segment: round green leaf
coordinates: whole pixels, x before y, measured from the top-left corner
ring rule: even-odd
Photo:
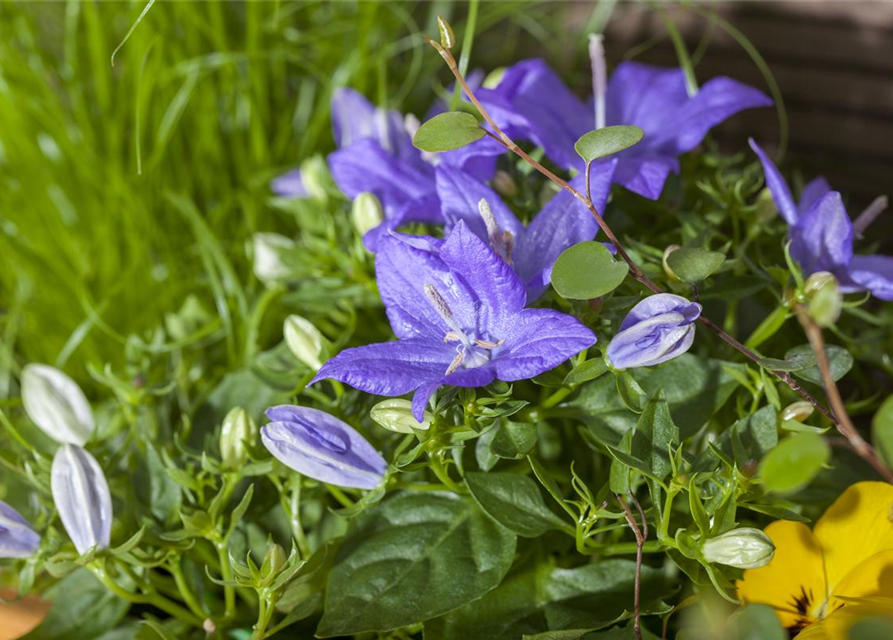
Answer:
[[[574,148],[584,161],[589,162],[618,152],[633,146],[643,139],[643,130],[636,126],[619,125],[606,127],[588,132],[578,139]]]
[[[853,356],[844,348],[836,345],[826,345],[825,350],[829,363],[832,379],[838,381],[848,373],[852,367],[854,362]],[[794,370],[793,374],[800,378],[819,385],[823,385],[820,371],[817,364],[800,369]],[[810,353],[815,363],[815,356],[809,343],[790,349],[785,355],[785,360],[808,360]]]
[[[460,148],[478,140],[485,136],[486,132],[479,125],[477,120],[473,115],[463,112],[447,112],[436,116],[421,125],[413,138],[413,145],[420,150],[428,152],[439,152],[448,151]]]
[[[608,249],[599,242],[591,241],[577,244],[564,251],[555,262],[551,278],[553,287],[563,298],[585,300],[596,298],[611,292],[620,285],[628,273],[629,267],[625,262],[615,260]]]
[[[721,253],[698,248],[687,248],[683,247],[672,251],[667,258],[667,263],[671,270],[683,281],[690,284],[695,284],[704,280],[717,270],[725,260],[725,255]]]
[[[880,407],[874,415],[872,421],[872,434],[874,443],[885,462],[889,465],[893,464],[893,394],[882,403]]]
[[[786,640],[788,636],[787,632],[783,629],[776,613],[770,606],[762,604],[750,604],[729,618],[722,637],[728,640]]]
[[[807,485],[820,470],[830,457],[830,449],[826,442],[816,433],[802,432],[793,435],[781,441],[778,446],[770,451],[762,461],[760,467],[760,475],[767,489],[779,493],[788,493],[793,492]]]

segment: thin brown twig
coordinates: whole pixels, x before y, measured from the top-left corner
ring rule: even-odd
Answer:
[[[638,526],[634,514],[627,503],[619,493],[614,495],[624,510],[627,522],[635,537],[637,546],[634,585],[634,631],[637,639],[642,640],[641,623],[641,571],[643,559],[643,549],[647,534],[647,522],[641,505],[633,493],[629,492],[630,499],[636,507],[642,521],[642,529]]]
[[[590,198],[582,194],[569,184],[533,158],[517,145],[497,124],[479,101],[459,70],[454,58],[449,50],[445,49],[438,43],[426,37],[427,41],[435,48],[447,63],[451,71],[469,99],[493,131],[484,130],[486,134],[523,159],[536,170],[557,185],[572,194],[590,211],[599,226],[617,250],[622,259],[628,264],[631,276],[654,293],[664,293],[663,289],[649,279],[628,254],[617,237],[594,206]],[[766,369],[798,395],[808,402],[839,428],[839,424],[836,416],[798,384],[789,373]],[[762,368],[760,357],[702,314],[697,320],[721,339]]]
[[[821,328],[810,318],[807,308],[801,304],[797,304],[794,309],[798,319],[805,332],[816,357],[817,363],[829,403],[838,418],[836,425],[837,429],[857,454],[868,462],[887,482],[893,483],[893,472],[882,463],[872,446],[862,437],[851,420],[848,414],[836,383],[833,378],[825,349],[825,344]]]

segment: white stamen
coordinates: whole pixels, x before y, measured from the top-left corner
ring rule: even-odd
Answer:
[[[391,142],[388,121],[388,112],[384,109],[375,109],[375,126],[378,139],[383,149],[389,153],[394,152],[392,141]]]
[[[595,106],[595,129],[602,129],[605,125],[605,100],[607,73],[603,43],[604,36],[601,34],[590,34],[589,39],[589,52],[591,64],[593,89]]]
[[[492,243],[499,235],[499,226],[486,199],[482,198],[478,204],[479,213],[484,222],[488,236],[491,242]]]
[[[450,329],[445,336],[445,341],[459,341],[468,348],[472,344],[454,317],[450,308],[445,300],[436,288],[430,284],[424,284],[424,290],[426,295],[434,308],[445,323]]]
[[[463,361],[465,353],[464,350],[458,350],[456,355],[446,370],[445,375],[449,375],[459,369]]]
[[[885,194],[875,198],[872,202],[857,218],[853,224],[853,230],[855,237],[861,239],[865,231],[876,218],[888,208],[888,198]]]

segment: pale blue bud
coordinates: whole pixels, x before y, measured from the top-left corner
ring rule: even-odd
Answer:
[[[18,512],[4,502],[0,501],[0,558],[24,558],[33,554],[38,548],[40,544],[40,537]]]
[[[101,549],[109,547],[112,519],[112,505],[108,484],[101,468],[93,456],[81,447],[65,444],[57,452],[52,463],[51,484],[53,498],[63,524],[78,552],[83,555],[94,547]]]
[[[647,297],[632,308],[620,327],[620,331],[616,334],[607,347],[607,356],[614,369],[624,369],[656,365],[681,355],[690,348],[694,340],[695,322],[701,313],[701,306],[680,296],[664,293]]]
[[[88,441],[94,429],[94,420],[90,405],[79,386],[68,375],[53,367],[42,364],[28,364],[23,369],[21,379],[22,401],[26,412],[33,422],[47,434],[58,442],[82,446]]]

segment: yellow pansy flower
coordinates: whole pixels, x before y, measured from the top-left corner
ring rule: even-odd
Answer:
[[[768,604],[774,608],[791,635],[799,640],[846,640],[847,629],[860,618],[876,616],[893,618],[893,485],[880,482],[860,482],[848,488],[826,511],[812,530],[802,523],[782,520],[771,523],[765,530],[777,549],[773,561],[765,567],[747,570],[737,584],[738,596],[743,602]]]

